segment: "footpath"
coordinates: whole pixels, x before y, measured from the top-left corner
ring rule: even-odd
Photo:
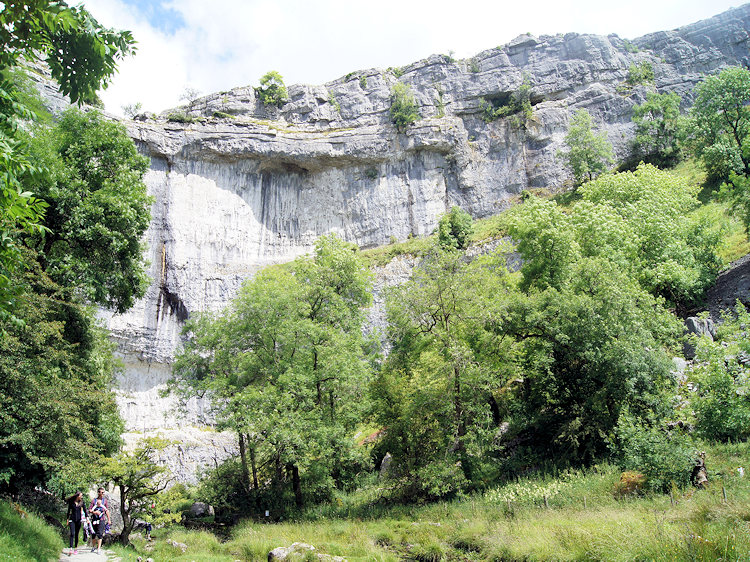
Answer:
[[[92,552],[90,547],[82,546],[84,547],[78,549],[78,554],[67,555],[69,548],[64,548],[58,562],[120,562],[121,558],[117,556],[112,552],[101,548],[101,553],[99,554]]]

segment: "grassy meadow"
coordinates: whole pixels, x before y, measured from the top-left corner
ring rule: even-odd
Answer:
[[[743,443],[705,446],[710,485],[705,489],[674,490],[671,495],[641,495],[618,498],[613,494],[621,474],[613,465],[599,465],[588,469],[522,478],[477,494],[425,505],[387,505],[387,491],[374,485],[353,495],[342,495],[330,503],[308,509],[294,521],[278,523],[241,522],[223,542],[210,532],[186,530],[180,527],[158,530],[150,549],[143,537],[134,536],[135,549],[116,549],[123,560],[136,560],[138,555],[151,557],[156,561],[203,561],[266,560],[270,549],[300,541],[316,546],[316,552],[356,560],[415,560],[426,562],[445,560],[492,560],[499,561],[532,560],[657,560],[750,560],[750,473],[740,477],[737,467],[749,468],[750,445]],[[167,541],[185,544],[186,552]]]

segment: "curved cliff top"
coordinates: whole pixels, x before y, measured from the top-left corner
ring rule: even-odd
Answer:
[[[571,33],[552,36],[521,35],[503,46],[483,51],[470,59],[454,60],[444,55],[434,55],[401,68],[359,70],[324,85],[293,85],[289,87],[289,101],[280,109],[266,107],[258,100],[252,87],[245,86],[199,98],[188,105],[162,113],[159,121],[180,110],[195,118],[222,119],[225,115],[248,121],[257,120],[275,123],[302,131],[359,127],[389,124],[390,88],[399,80],[410,85],[417,99],[422,117],[473,115],[480,110],[480,98],[495,100],[511,95],[526,78],[533,88],[533,102],[568,100],[574,106],[581,91],[597,83],[608,91],[624,81],[631,64],[650,62],[654,68],[656,89],[669,89],[685,95],[703,75],[729,65],[750,65],[749,47],[750,3],[708,19],[673,30],[654,33],[629,41],[615,35],[601,36]]]

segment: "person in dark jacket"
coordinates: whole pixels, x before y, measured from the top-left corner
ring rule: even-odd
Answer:
[[[67,499],[68,508],[66,518],[70,531],[68,557],[72,554],[78,554],[78,540],[80,528],[85,517],[85,505],[82,492],[79,491]]]

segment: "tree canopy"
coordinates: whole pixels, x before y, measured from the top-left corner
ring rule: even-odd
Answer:
[[[46,205],[22,184],[23,178],[41,171],[39,166],[28,156],[25,144],[18,136],[18,122],[31,120],[35,117],[19,100],[18,92],[8,77],[8,71],[28,60],[45,60],[62,92],[75,103],[92,101],[101,87],[105,87],[115,72],[118,60],[134,51],[134,41],[130,32],[105,29],[82,7],[69,7],[65,2],[57,0],[34,0],[21,2],[12,0],[4,3],[0,16],[0,112],[0,315],[11,315],[17,301],[18,287],[13,286],[10,281],[13,271],[23,266],[17,243],[17,230],[28,234],[43,230],[40,224]]]
[[[563,159],[572,172],[575,180],[579,184],[592,179],[606,170],[608,165],[613,161],[612,145],[608,142],[604,133],[595,134],[592,129],[593,125],[591,117],[587,110],[579,109],[573,114],[564,142],[568,150],[559,152],[559,156]]]
[[[695,101],[690,113],[690,119],[687,129],[687,141],[696,156],[702,160],[710,176],[719,180],[727,180],[731,172],[745,176],[750,175],[750,79],[750,70],[739,67],[730,67],[714,75],[707,77],[695,87]]]
[[[286,482],[297,506],[301,506],[305,498],[326,493],[349,464],[366,462],[355,454],[351,431],[362,418],[362,399],[371,367],[365,357],[362,331],[363,309],[370,301],[370,275],[355,250],[336,236],[326,236],[317,241],[314,258],[299,258],[288,268],[273,268],[262,272],[244,285],[239,295],[219,317],[203,316],[190,321],[186,327],[189,339],[176,361],[174,386],[188,396],[201,392],[210,395],[220,426],[235,430],[239,436],[248,493],[259,494],[257,467],[262,457],[266,476],[273,480],[278,502],[283,500],[282,486]],[[252,466],[246,466],[248,455]],[[250,488],[250,468],[253,482]]]
[[[663,166],[669,166],[676,163],[679,153],[679,137],[682,124],[680,113],[681,97],[674,92],[660,94],[650,91],[645,102],[633,108],[633,121],[636,127],[634,145],[637,157],[642,158],[649,162]]]
[[[149,164],[148,159],[139,155],[123,126],[108,120],[95,111],[84,113],[70,108],[54,126],[37,128],[29,140],[30,153],[43,169],[25,183],[48,207],[43,221],[44,233],[35,240],[45,271],[62,286],[76,287],[86,301],[123,312],[131,307],[135,299],[144,295],[147,283],[141,239],[150,222],[150,202],[143,179]]]

